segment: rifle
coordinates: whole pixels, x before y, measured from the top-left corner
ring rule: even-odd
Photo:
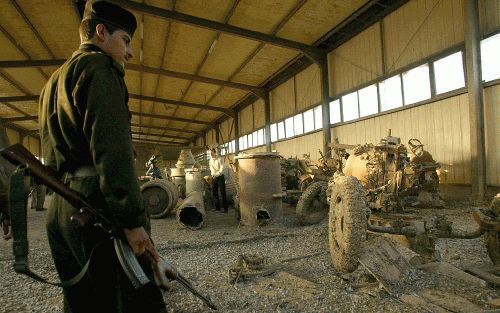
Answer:
[[[91,224],[104,230],[110,237],[114,239],[114,244],[118,259],[124,271],[130,280],[133,286],[137,289],[150,282],[143,271],[132,249],[125,238],[122,230],[118,229],[111,221],[90,205],[88,200],[83,195],[67,186],[62,182],[56,172],[51,168],[42,164],[33,154],[20,144],[16,144],[0,150],[0,154],[6,159],[15,165],[26,170],[41,183],[45,185],[61,196],[73,206],[80,210],[71,217],[72,224],[78,227],[85,227]],[[188,290],[200,299],[212,309],[217,310],[217,308],[210,300],[199,293],[186,278],[181,275],[171,264],[163,259],[158,263],[147,249],[143,256],[151,263],[155,277],[155,282],[160,288],[164,290],[168,289],[168,280],[176,280]],[[26,273],[30,272],[27,267],[27,251],[22,251],[26,254],[22,256],[18,263],[17,255],[14,267],[17,272]],[[20,239],[16,240],[16,233],[13,228],[14,242],[14,247]],[[15,252],[22,249],[13,248]],[[27,248],[27,241],[25,245]]]

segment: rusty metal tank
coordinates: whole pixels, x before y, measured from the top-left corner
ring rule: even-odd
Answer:
[[[273,220],[279,220],[282,215],[282,199],[283,195],[281,187],[281,178],[280,155],[277,153],[260,152],[249,154],[239,154],[236,158],[238,165],[238,180],[240,191],[239,195],[240,221],[243,225],[253,226],[266,224]]]
[[[180,194],[181,198],[185,198],[186,194],[185,189],[186,191],[186,179],[185,172],[184,168],[171,168],[171,175],[173,183],[177,186]]]
[[[190,194],[191,192],[196,191],[203,192],[204,190],[204,186],[203,173],[197,169],[189,170],[186,169],[185,173],[186,187],[185,191],[186,195]]]

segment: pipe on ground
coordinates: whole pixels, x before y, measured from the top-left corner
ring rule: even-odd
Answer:
[[[176,217],[179,224],[187,228],[194,230],[200,229],[203,225],[205,215],[205,211],[203,198],[203,194],[198,191],[193,191],[188,194],[180,206],[178,207]]]

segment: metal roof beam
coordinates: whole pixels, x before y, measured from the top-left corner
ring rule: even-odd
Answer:
[[[175,105],[179,106],[188,107],[205,110],[210,110],[215,111],[222,112],[228,115],[232,115],[233,111],[229,109],[215,106],[199,104],[182,101],[175,100],[155,97],[135,94],[129,94],[129,98],[139,100],[150,101],[159,103]]]
[[[169,141],[158,140],[144,139],[137,138],[133,137],[132,140],[134,142],[142,143],[144,142],[148,142],[158,144],[166,144],[174,146],[176,148],[178,148],[180,146],[185,146],[185,143],[180,143]]]
[[[163,137],[175,139],[186,140],[187,140],[187,143],[192,138],[179,136],[169,135],[165,135],[152,133],[140,132],[132,131],[131,133],[134,135],[151,136]]]
[[[262,92],[263,88],[255,86],[212,78],[203,76],[173,71],[141,65],[129,63],[130,64],[126,64],[126,69],[142,72],[177,78],[187,80],[191,80],[210,84],[251,91],[257,93]],[[62,65],[67,60],[61,59],[54,60],[8,60],[0,61],[0,68],[18,68],[33,67],[56,66]]]
[[[180,122],[193,123],[207,125],[213,126],[213,123],[204,121],[189,119],[174,117],[164,115],[148,114],[149,113],[135,112],[131,111],[130,113],[133,115],[147,117],[161,119],[178,121]]]
[[[201,135],[201,132],[187,129],[185,129],[170,127],[155,126],[147,125],[141,125],[137,123],[131,123],[131,126],[134,127],[138,127],[154,129],[169,131],[174,131],[178,132],[191,133],[197,135]]]
[[[111,0],[109,1],[133,10],[169,20],[174,20],[178,22],[193,25],[242,37],[264,42],[275,45],[300,51],[306,54],[313,55],[323,52],[319,48],[298,42],[242,28],[194,16],[149,5],[143,3],[139,3],[127,0]]]

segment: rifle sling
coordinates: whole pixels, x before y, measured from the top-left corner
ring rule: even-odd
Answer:
[[[15,260],[14,264],[14,268],[16,272],[32,278],[37,281],[48,284],[61,287],[68,287],[77,284],[85,275],[88,269],[95,247],[92,250],[89,259],[79,273],[72,278],[68,280],[60,282],[51,282],[35,273],[30,270],[28,264],[28,260],[29,246],[27,232],[27,200],[24,179],[26,175],[26,168],[20,165],[12,175],[10,179],[10,213],[13,242],[13,252]]]

